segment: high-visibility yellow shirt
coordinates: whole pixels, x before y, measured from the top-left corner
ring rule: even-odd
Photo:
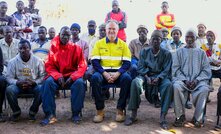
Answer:
[[[90,60],[98,59],[96,60],[100,60],[100,64],[103,68],[104,69],[119,69],[121,66],[123,62],[123,60],[126,61],[131,61],[131,54],[128,46],[125,42],[118,38],[115,41],[115,43],[111,43],[107,38],[103,38],[103,39],[97,41],[92,51],[92,59]]]

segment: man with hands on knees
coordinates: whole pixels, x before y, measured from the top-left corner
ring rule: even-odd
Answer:
[[[85,61],[84,56],[82,50],[78,45],[74,45],[70,40],[71,32],[69,28],[65,26],[65,27],[61,28],[59,35],[54,38],[51,42],[51,48],[49,52],[48,59],[45,64],[46,71],[48,75],[43,85],[42,92],[42,96],[43,110],[45,114],[45,119],[41,123],[42,126],[54,123],[57,121],[56,116],[55,91],[61,89],[67,89],[67,88],[71,89],[71,99],[72,121],[78,124],[81,120],[80,115],[83,105],[85,94],[86,86],[82,78],[87,68],[86,59]]]

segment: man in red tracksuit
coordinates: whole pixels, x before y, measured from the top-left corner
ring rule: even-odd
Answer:
[[[126,13],[122,11],[119,7],[119,4],[117,0],[113,0],[112,5],[112,11],[108,13],[105,19],[105,23],[106,22],[109,20],[116,20],[118,22],[119,28],[118,35],[116,36],[126,42],[126,34],[124,29],[127,27],[127,18]]]
[[[81,48],[77,45],[73,44],[70,40],[71,32],[68,27],[63,27],[60,32],[59,36],[55,37],[51,42],[51,48],[49,52],[48,59],[45,64],[45,68],[48,76],[44,83],[42,87],[42,104],[43,110],[45,114],[45,119],[41,123],[41,125],[46,125],[57,122],[56,117],[55,91],[59,89],[71,89],[71,101],[72,117],[72,121],[77,124],[81,120],[79,115],[83,106],[84,98],[85,94],[86,86],[82,78],[87,68],[87,65]]]

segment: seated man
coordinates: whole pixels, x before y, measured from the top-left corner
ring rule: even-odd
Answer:
[[[17,96],[22,93],[29,94],[34,94],[34,100],[29,112],[29,119],[31,120],[35,120],[35,116],[38,111],[39,107],[41,103],[40,84],[42,83],[45,72],[44,68],[43,61],[42,61],[31,53],[31,46],[28,40],[21,40],[19,43],[19,54],[11,60],[9,61],[7,69],[7,73],[6,77],[9,84],[11,84],[7,87],[6,91],[6,95],[10,106],[13,112],[13,114],[11,118],[12,121],[16,121],[18,120],[21,113],[21,110],[18,105]]]
[[[48,59],[45,64],[46,71],[48,75],[42,87],[42,103],[43,110],[45,114],[45,119],[41,123],[41,125],[46,125],[57,122],[56,115],[55,92],[60,89],[71,89],[71,99],[72,119],[73,123],[79,123],[80,119],[80,114],[83,107],[84,100],[85,94],[86,86],[82,78],[86,70],[87,66],[82,50],[79,46],[75,45],[70,41],[71,33],[70,29],[66,26],[60,29],[60,34],[54,38],[51,42],[51,48],[49,52]]]
[[[140,55],[140,59],[138,65],[138,70],[139,76],[138,76],[132,81],[130,91],[130,98],[128,106],[128,110],[132,110],[132,113],[130,118],[129,118],[125,121],[125,125],[130,125],[137,120],[136,118],[137,114],[137,110],[141,101],[140,94],[141,94],[143,89],[145,89],[145,94],[149,97],[147,98],[150,103],[156,103],[156,102],[158,98],[158,92],[160,92],[161,100],[160,126],[164,129],[168,129],[167,123],[166,120],[166,115],[169,108],[170,103],[171,103],[173,91],[172,88],[172,84],[169,78],[170,78],[171,69],[172,63],[172,57],[171,53],[167,50],[161,48],[160,45],[161,42],[163,37],[161,31],[157,30],[156,30],[152,33],[151,38],[151,42],[149,43],[153,45],[151,48],[141,50]]]
[[[148,30],[145,25],[139,25],[137,29],[137,32],[139,36],[139,38],[132,40],[129,45],[129,48],[131,52],[132,58],[131,62],[131,66],[130,71],[132,79],[134,79],[137,75],[137,66],[139,59],[139,54],[142,49],[149,47],[149,39],[147,38]]]
[[[3,112],[2,114],[3,110],[2,112],[2,107],[5,97],[5,95],[6,83],[7,85],[6,80],[2,73],[3,73],[4,64],[3,59],[2,49],[0,47],[0,122],[4,122],[5,120],[3,117]]]
[[[99,123],[103,121],[104,117],[104,91],[102,87],[103,85],[108,84],[115,84],[119,86],[120,86],[120,95],[117,106],[117,113],[116,120],[117,122],[121,122],[125,120],[124,110],[125,110],[126,105],[126,101],[129,95],[129,94],[131,79],[130,75],[126,72],[129,68],[131,63],[130,64],[131,56],[130,51],[126,43],[117,37],[117,33],[119,28],[117,22],[112,20],[107,22],[106,29],[106,38],[104,38],[100,40],[96,43],[92,52],[92,57],[91,59],[93,67],[94,68],[96,72],[92,75],[91,80],[92,88],[92,92],[95,99],[95,103],[97,111],[97,115],[95,116],[93,120],[95,123]]]
[[[201,122],[203,119],[206,102],[209,90],[210,90],[209,87],[208,83],[210,78],[211,78],[211,71],[208,60],[205,53],[200,49],[195,46],[196,35],[195,31],[189,30],[186,34],[185,38],[186,42],[186,46],[176,51],[176,53],[173,58],[172,73],[173,79],[174,85],[173,83],[174,93],[174,107],[176,118],[175,123],[174,121],[174,126],[178,127],[182,127],[184,125],[185,119],[185,104],[187,99],[188,93],[189,90],[192,95],[194,107],[196,108],[194,114],[192,121],[194,123],[195,127],[201,127]]]

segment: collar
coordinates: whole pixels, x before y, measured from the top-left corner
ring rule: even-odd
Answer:
[[[1,39],[3,40],[3,45],[8,46],[9,46],[7,42],[6,43],[5,38]],[[10,46],[14,44],[15,42],[14,38],[13,38]]]
[[[135,42],[137,43],[135,44],[140,44],[141,46],[144,45],[149,45],[149,41],[148,37],[144,44],[141,43],[139,39],[139,37],[138,37]]]
[[[114,41],[115,44],[117,44],[118,40],[118,36]],[[110,41],[106,36],[106,43],[110,43]]]

